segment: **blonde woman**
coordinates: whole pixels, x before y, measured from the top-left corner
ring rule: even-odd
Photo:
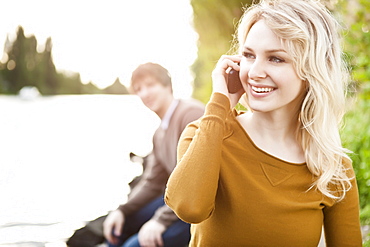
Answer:
[[[247,9],[240,21],[237,32],[240,55],[222,55],[212,74],[213,84],[213,93],[203,117],[189,125],[183,133],[178,146],[178,164],[168,182],[165,197],[166,202],[182,220],[191,223],[191,246],[317,246],[324,226],[327,246],[362,246],[359,219],[359,204],[355,176],[350,160],[341,144],[339,129],[345,102],[344,92],[347,75],[341,56],[337,22],[317,0],[276,0],[264,1]],[[242,88],[234,93],[229,93],[227,77],[230,69],[238,70]],[[244,113],[233,110],[239,99],[250,110]]]

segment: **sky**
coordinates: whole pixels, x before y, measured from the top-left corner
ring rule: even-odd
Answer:
[[[32,0],[0,0],[1,4],[0,15],[0,59],[3,59],[3,48],[7,37],[14,40],[17,27],[23,26],[26,36],[34,35],[38,41],[39,49],[42,50],[47,38],[51,37],[53,45],[52,55],[57,70],[66,72],[70,71],[80,73],[82,81],[86,83],[91,81],[101,88],[108,86],[118,77],[123,84],[128,86],[131,73],[139,64],[149,62],[159,63],[168,69],[172,77],[175,97],[184,98],[190,97],[192,90],[191,86],[193,78],[190,68],[197,55],[197,35],[192,26],[192,9],[189,0],[142,0],[138,1],[126,0]]]

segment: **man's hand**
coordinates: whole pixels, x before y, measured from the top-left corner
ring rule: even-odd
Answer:
[[[114,245],[120,244],[119,243],[119,236],[121,235],[122,229],[125,219],[124,215],[123,214],[120,210],[117,210],[110,212],[103,224],[104,237],[105,237],[107,241]]]
[[[150,220],[144,224],[141,228],[138,234],[138,239],[141,246],[150,247],[161,247],[164,245],[162,237],[163,232],[166,230],[166,227],[162,224],[154,220]]]

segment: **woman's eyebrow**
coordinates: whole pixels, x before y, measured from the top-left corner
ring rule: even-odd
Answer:
[[[265,53],[269,53],[282,52],[287,53],[286,50],[285,50],[281,48],[277,49],[275,49],[265,50]],[[254,50],[252,48],[248,47],[244,47],[244,50],[248,50],[252,52],[254,52]]]
[[[273,49],[265,51],[268,53],[281,52],[287,53],[286,50],[282,49]]]

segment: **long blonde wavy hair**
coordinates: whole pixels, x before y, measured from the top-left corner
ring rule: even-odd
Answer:
[[[239,22],[235,37],[235,44],[241,54],[249,29],[258,21],[262,19],[281,40],[293,59],[296,72],[301,79],[307,82],[306,94],[299,113],[299,128],[297,132],[297,138],[305,152],[305,158],[309,170],[316,178],[311,188],[315,187],[326,196],[339,200],[343,199],[346,193],[351,187],[351,178],[347,175],[344,163],[351,162],[347,154],[349,151],[343,148],[340,139],[339,130],[345,107],[345,91],[349,76],[343,58],[340,42],[339,29],[340,25],[326,8],[316,0],[261,0],[259,4],[253,5],[246,10]]]

